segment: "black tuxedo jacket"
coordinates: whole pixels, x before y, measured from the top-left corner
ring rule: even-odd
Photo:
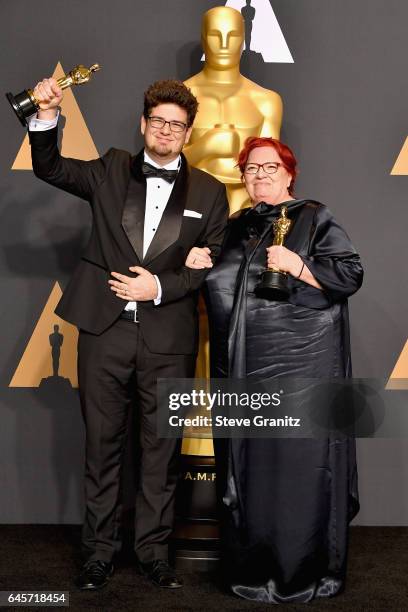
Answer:
[[[85,161],[61,157],[57,144],[57,127],[50,130],[30,133],[33,168],[36,176],[51,184],[88,201],[93,210],[93,223],[89,243],[56,309],[58,315],[82,329],[94,334],[100,334],[116,320],[126,303],[115,295],[108,284],[111,270],[131,276],[129,266],[140,265],[159,277],[162,289],[161,305],[155,306],[152,301],[138,303],[138,313],[146,344],[151,352],[167,354],[193,354],[198,350],[198,318],[196,306],[199,288],[209,270],[190,270],[183,265],[192,246],[208,246],[215,258],[219,252],[228,215],[228,205],[224,185],[206,173],[190,167],[183,155],[179,173],[155,236],[143,259],[143,237],[146,191],[146,181],[141,171],[143,151],[134,158],[127,152],[111,148],[101,159]],[[197,216],[186,216],[185,210],[197,212]]]

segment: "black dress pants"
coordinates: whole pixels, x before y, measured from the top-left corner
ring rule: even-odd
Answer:
[[[144,342],[142,324],[120,319],[100,336],[80,331],[78,346],[78,372],[81,404],[86,430],[86,452],[85,485],[86,512],[82,536],[83,551],[87,558],[110,561],[121,545],[119,532],[121,516],[121,471],[127,431],[129,409],[135,409],[140,422],[140,438],[141,452],[139,484],[136,501],[135,547],[138,558],[142,563],[158,559],[168,559],[168,539],[173,528],[175,491],[179,470],[178,464],[181,440],[156,438],[157,405],[156,400],[156,378],[181,378],[194,376],[195,355],[167,355],[151,353]]]

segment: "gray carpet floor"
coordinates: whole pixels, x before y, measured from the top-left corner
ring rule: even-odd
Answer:
[[[259,605],[239,599],[226,592],[218,582],[217,573],[183,573],[185,588],[173,591],[161,590],[154,587],[143,577],[138,574],[133,564],[128,560],[121,560],[109,585],[103,590],[96,592],[80,592],[73,586],[73,578],[77,573],[78,555],[77,550],[80,533],[78,526],[9,525],[0,527],[1,554],[0,581],[0,590],[57,590],[70,592],[70,611],[137,611],[153,610],[161,612],[257,611],[282,609],[287,611],[308,609],[303,605],[287,605],[283,606]],[[315,601],[307,606],[317,611],[366,611],[376,610],[398,612],[408,611],[408,528],[352,527],[351,534],[347,585],[344,593],[330,600]],[[31,606],[31,610],[58,609]]]

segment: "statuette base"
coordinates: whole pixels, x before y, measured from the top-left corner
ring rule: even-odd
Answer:
[[[283,272],[275,270],[267,269],[262,274],[261,281],[255,288],[255,292],[258,297],[271,300],[276,300],[281,301],[286,300],[289,295],[288,280],[287,274]]]

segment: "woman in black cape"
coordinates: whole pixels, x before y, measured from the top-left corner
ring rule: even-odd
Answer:
[[[246,377],[253,382],[262,382],[278,377],[292,377],[298,379],[351,377],[351,369],[347,299],[360,288],[363,275],[360,259],[349,238],[326,206],[313,200],[294,199],[293,188],[297,172],[295,157],[287,146],[272,138],[249,138],[239,156],[238,164],[252,204],[251,208],[240,210],[230,218],[221,255],[207,277],[205,294],[209,319],[211,377]],[[221,518],[222,560],[226,578],[233,592],[243,598],[272,603],[302,603],[317,598],[334,596],[344,588],[346,568],[349,523],[358,511],[357,475],[354,439],[343,435],[328,434],[324,439],[214,439]],[[285,301],[263,299],[254,291],[267,261],[268,267],[278,268],[288,274],[289,296]],[[292,222],[283,246],[272,246],[273,224],[280,215],[283,204],[287,207],[287,216]],[[193,248],[185,264],[195,269],[212,266],[207,248]]]

